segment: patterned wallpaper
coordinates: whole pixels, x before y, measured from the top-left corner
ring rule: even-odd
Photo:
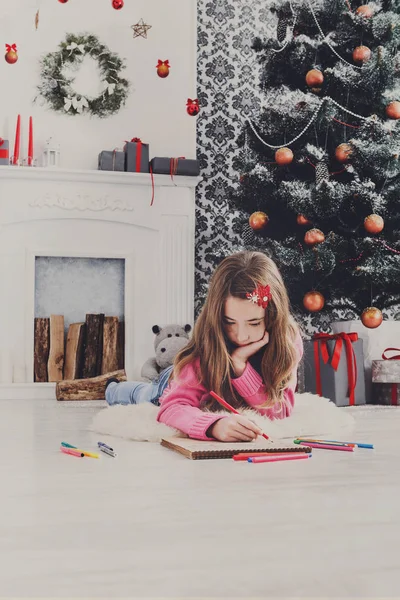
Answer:
[[[245,117],[258,112],[260,106],[259,85],[259,68],[255,54],[251,47],[254,37],[265,35],[268,27],[274,27],[270,12],[265,10],[263,0],[198,0],[198,95],[202,109],[198,121],[198,155],[201,165],[203,180],[197,191],[196,286],[196,316],[203,303],[209,278],[220,258],[237,249],[242,239],[233,232],[232,222],[234,215],[228,205],[227,200],[240,174],[234,168],[238,150],[236,142]]]

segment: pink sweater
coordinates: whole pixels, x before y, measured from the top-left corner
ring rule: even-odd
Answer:
[[[222,418],[220,414],[205,412],[200,408],[209,397],[209,392],[198,380],[195,369],[199,367],[199,359],[183,367],[178,380],[172,380],[170,384],[165,390],[160,399],[160,409],[156,420],[181,431],[192,438],[202,440],[213,440],[205,434],[213,423]],[[260,375],[248,361],[246,367],[241,377],[232,379],[232,384],[237,391],[245,400],[249,407],[254,409],[271,420],[284,418],[290,416],[294,403],[294,397],[297,381],[297,363],[293,371],[293,375],[287,387],[284,391],[284,397],[283,402],[269,408],[259,408],[267,399],[265,388]],[[303,345],[300,335],[296,341],[296,347],[299,352],[299,362],[303,353]]]

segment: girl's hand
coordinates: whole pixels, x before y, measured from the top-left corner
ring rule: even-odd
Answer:
[[[269,335],[268,331],[265,331],[263,336],[260,340],[241,347],[236,348],[231,355],[234,371],[236,376],[239,377],[243,374],[244,370],[245,370],[248,359],[269,342]]]
[[[261,429],[254,423],[250,420],[240,415],[232,415],[232,416],[221,418],[210,427],[207,433],[208,437],[213,437],[222,442],[244,442],[251,441],[257,438],[257,435],[261,435],[262,433]]]

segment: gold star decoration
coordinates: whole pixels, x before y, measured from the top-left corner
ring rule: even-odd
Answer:
[[[133,36],[134,38],[138,37],[142,37],[146,39],[147,39],[147,31],[152,28],[152,26],[145,23],[143,19],[140,19],[138,23],[130,27],[133,29]]]

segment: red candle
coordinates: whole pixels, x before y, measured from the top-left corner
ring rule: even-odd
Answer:
[[[33,162],[33,122],[32,117],[30,117],[29,124],[29,133],[28,154],[28,166],[32,166]]]
[[[18,164],[20,148],[20,127],[21,117],[19,114],[17,118],[16,135],[14,148],[13,161],[13,165],[14,165]]]

